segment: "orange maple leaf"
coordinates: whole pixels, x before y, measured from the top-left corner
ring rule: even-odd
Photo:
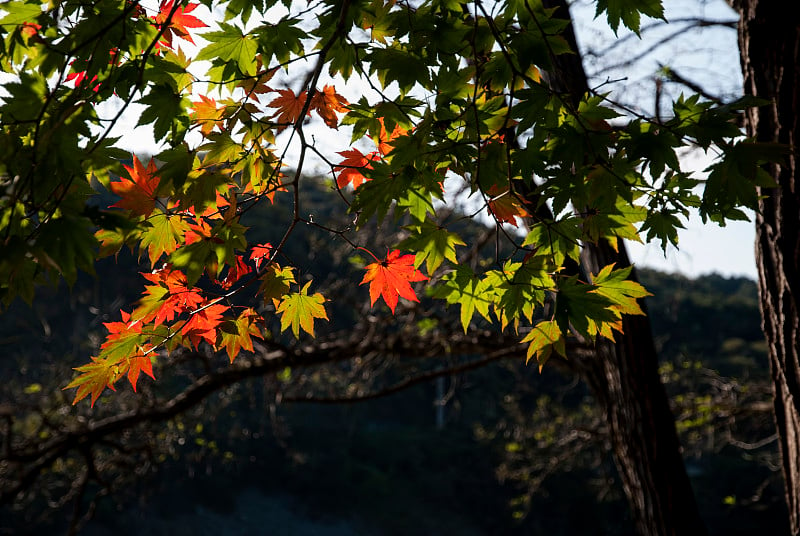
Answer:
[[[156,49],[165,46],[172,49],[172,40],[174,36],[185,40],[193,44],[195,44],[189,32],[188,28],[200,28],[208,26],[195,16],[188,14],[196,9],[199,5],[198,3],[190,3],[185,6],[180,6],[174,13],[162,35],[160,40],[156,45]],[[169,15],[175,4],[175,0],[167,0],[166,2],[162,1],[159,11],[155,18],[155,23],[160,26],[166,24]]]
[[[338,172],[337,179],[337,184],[339,188],[343,188],[348,184],[352,184],[354,188],[358,188],[362,184],[370,180],[362,174],[361,170],[366,169],[373,169],[370,162],[381,158],[377,152],[372,152],[366,155],[362,153],[357,149],[354,148],[349,150],[338,152],[338,154],[346,158],[338,166],[334,167],[334,172]]]
[[[222,314],[230,308],[226,305],[217,303],[200,309],[193,313],[190,318],[181,329],[181,334],[189,338],[192,345],[197,349],[200,342],[204,340],[213,346],[216,344],[217,332],[217,328],[223,320]]]
[[[128,370],[127,377],[135,393],[137,389],[137,383],[140,372],[143,372],[155,380],[152,368],[152,361],[148,356],[142,355],[132,356],[128,361]]]
[[[327,126],[334,129],[338,129],[338,118],[335,112],[348,112],[347,100],[336,92],[334,86],[330,85],[326,85],[322,91],[316,91],[313,96],[310,107],[319,113]]]
[[[281,96],[274,99],[267,106],[273,108],[279,108],[272,117],[277,117],[278,129],[279,131],[284,129],[288,126],[293,125],[298,121],[307,100],[307,91],[301,92],[297,97],[291,89],[276,90]],[[306,115],[310,115],[310,110],[307,110]]]
[[[485,193],[490,198],[488,201],[488,211],[495,218],[498,223],[508,223],[517,228],[516,217],[522,218],[530,216],[527,210],[523,207],[522,203],[516,195],[508,189],[503,190],[496,185],[492,185]]]
[[[135,214],[147,217],[151,214],[155,207],[156,197],[156,192],[161,179],[155,174],[157,170],[154,160],[151,159],[146,169],[137,156],[133,154],[133,168],[123,165],[131,178],[120,177],[121,181],[111,182],[109,185],[112,192],[122,198],[112,206],[129,210]]]
[[[381,128],[378,141],[376,143],[381,154],[385,156],[391,152],[393,148],[391,142],[399,137],[407,134],[407,129],[402,128],[399,124],[395,124],[394,130],[390,133],[385,129],[384,118],[380,117],[377,119],[380,122]]]
[[[419,302],[410,284],[411,282],[428,280],[429,278],[414,268],[415,254],[401,255],[399,250],[389,251],[385,260],[380,262],[376,257],[376,262],[371,264],[366,267],[367,272],[360,284],[370,283],[369,291],[372,306],[380,295],[394,314],[397,303],[400,296],[414,302]]]
[[[205,136],[209,135],[216,125],[222,129],[225,106],[219,107],[214,99],[210,99],[200,94],[200,101],[192,102],[194,111],[190,116],[195,122],[201,126],[201,133]]]

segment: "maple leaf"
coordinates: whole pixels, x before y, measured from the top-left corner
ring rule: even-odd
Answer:
[[[334,129],[338,129],[338,118],[335,112],[348,112],[347,100],[336,92],[334,86],[326,85],[322,91],[316,91],[312,98],[310,106],[313,109],[320,115],[327,126]]]
[[[151,266],[155,266],[159,258],[164,254],[168,255],[177,250],[182,236],[189,231],[189,227],[179,215],[170,215],[160,212],[154,216],[149,218],[146,223],[151,225],[141,232],[140,251],[146,247]]]
[[[179,270],[173,270],[169,268],[165,268],[141,275],[155,285],[146,285],[144,294],[131,316],[135,319],[141,319],[144,323],[153,321],[155,325],[161,325],[172,320],[180,314],[194,310],[202,304],[204,299],[197,287],[189,288],[187,284],[187,279],[185,274]]]
[[[299,293],[291,293],[284,296],[281,301],[276,311],[282,314],[281,319],[281,332],[285,331],[290,325],[295,338],[299,338],[299,333],[301,328],[313,337],[314,335],[314,318],[328,319],[324,306],[325,299],[322,294],[316,293],[308,296],[307,292],[311,283],[309,280]]]
[[[123,166],[131,178],[120,177],[121,181],[111,182],[109,185],[112,192],[121,197],[120,201],[110,206],[129,210],[134,214],[147,217],[151,214],[155,207],[156,197],[156,192],[161,179],[155,174],[157,170],[155,162],[152,158],[146,169],[136,155],[133,155],[133,167]]]
[[[515,217],[524,218],[530,215],[523,206],[519,199],[508,189],[502,190],[497,185],[493,185],[485,194],[490,197],[488,204],[488,211],[495,218],[498,223],[508,223],[516,228],[518,225]]]
[[[252,247],[251,253],[249,258],[255,262],[256,270],[260,269],[261,265],[264,261],[269,259],[272,254],[273,249],[270,243],[266,243],[262,244],[257,244]]]
[[[408,131],[396,123],[392,132],[388,133],[385,126],[383,117],[379,117],[378,120],[380,123],[381,127],[377,143],[380,153],[385,156],[389,154],[393,149],[391,142],[401,136],[406,135]]]
[[[137,390],[137,383],[140,372],[143,372],[155,380],[152,368],[152,362],[149,356],[142,355],[132,356],[128,361],[128,370],[127,377],[135,393]]]
[[[372,306],[380,295],[394,314],[399,296],[415,302],[419,302],[410,284],[411,282],[428,280],[429,278],[414,268],[415,255],[401,255],[399,250],[389,251],[385,260],[370,264],[366,268],[367,272],[360,284],[370,283],[369,291]]]
[[[64,389],[78,388],[72,404],[73,406],[91,393],[91,405],[92,407],[106,387],[110,388],[114,391],[114,383],[118,380],[119,376],[118,368],[114,364],[110,364],[107,359],[103,359],[92,356],[92,362],[73,369],[82,373],[71,381]]]
[[[291,89],[277,90],[281,96],[274,99],[266,106],[278,109],[272,117],[277,116],[278,131],[284,130],[287,126],[294,125],[298,120],[307,100],[307,92],[303,91],[297,97]],[[307,110],[306,115],[310,115],[310,110]]]
[[[337,187],[342,188],[351,183],[353,188],[357,188],[362,184],[370,180],[362,174],[360,170],[367,169],[373,169],[370,162],[379,159],[379,155],[376,151],[365,155],[357,149],[352,149],[338,152],[338,154],[346,158],[338,166],[334,167],[334,172],[338,172],[337,181]]]
[[[42,26],[34,23],[25,22],[20,26],[20,31],[21,35],[27,38],[30,38],[37,34],[39,30],[41,30]]]
[[[561,330],[556,321],[552,320],[540,322],[535,326],[531,330],[520,342],[530,342],[527,352],[526,363],[535,356],[538,364],[540,372],[554,350],[562,356],[566,356],[565,340]]]
[[[204,306],[192,314],[188,321],[181,327],[181,334],[189,338],[192,345],[197,349],[201,341],[204,340],[214,347],[216,343],[217,333],[217,328],[223,320],[222,314],[230,308],[226,305],[215,303],[215,304]]]
[[[229,268],[225,278],[220,282],[220,286],[224,289],[228,289],[230,288],[245,275],[252,272],[252,269],[247,264],[243,256],[236,254],[236,264]]]
[[[256,323],[262,318],[253,308],[246,308],[239,316],[236,320],[230,320],[223,323],[220,330],[222,337],[221,342],[221,346],[226,348],[231,364],[242,349],[252,352],[253,348],[252,337],[264,338]]]
[[[260,277],[261,283],[258,293],[266,303],[270,298],[277,310],[279,306],[279,300],[289,292],[291,283],[296,283],[292,267],[281,268],[277,263],[272,263],[266,269],[264,274]]]
[[[188,28],[198,28],[207,27],[207,25],[193,15],[188,15],[200,5],[197,3],[190,3],[185,6],[178,7],[168,22],[167,19],[175,4],[175,0],[169,0],[165,2],[162,1],[159,12],[154,19],[157,25],[161,26],[169,22],[163,33],[160,41],[156,45],[156,49],[165,46],[172,49],[172,42],[173,36],[183,39],[193,44],[195,44],[189,32]]]
[[[205,136],[209,135],[216,125],[222,129],[225,106],[218,106],[214,99],[210,99],[200,94],[200,101],[192,102],[194,111],[190,116],[195,122],[201,126],[201,133]]]

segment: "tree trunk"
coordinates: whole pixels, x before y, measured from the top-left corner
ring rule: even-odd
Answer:
[[[623,316],[624,335],[620,335],[616,344],[604,339],[598,339],[596,356],[570,359],[587,382],[604,411],[609,427],[615,460],[637,532],[642,535],[702,535],[708,533],[699,512],[683,461],[674,418],[658,370],[658,359],[648,317]],[[579,55],[559,55],[553,59],[554,68],[548,77],[552,87],[573,97],[575,103],[589,91],[588,82]],[[618,253],[605,242],[597,246],[585,245],[583,261],[585,271],[595,273],[608,264],[615,263],[617,268],[630,266],[624,243],[620,239]],[[565,0],[544,0],[545,7],[557,7],[564,18],[570,19]],[[573,31],[569,26],[565,35],[573,50],[578,50]]]
[[[797,141],[800,130],[800,17],[795,10],[780,2],[752,0],[735,0],[732,5],[740,14],[739,39],[745,94],[768,99],[770,104],[746,111],[745,122],[748,136],[763,142],[777,142],[788,145],[790,152],[783,165],[771,165],[769,171],[777,183],[777,188],[760,188],[759,212],[756,217],[756,258],[759,275],[759,289],[764,331],[768,345],[769,358],[774,387],[774,408],[780,446],[791,532],[794,536],[800,534],[800,310],[800,188],[797,164]]]

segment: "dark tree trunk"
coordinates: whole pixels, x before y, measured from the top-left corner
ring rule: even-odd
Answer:
[[[605,414],[609,427],[615,460],[637,532],[642,535],[702,535],[707,533],[699,512],[683,461],[674,418],[658,370],[658,360],[648,317],[624,316],[623,321],[624,335],[620,335],[616,344],[604,339],[598,339],[596,356],[570,359],[592,389]],[[554,68],[548,79],[554,89],[568,93],[576,102],[590,89],[578,54],[553,57]],[[624,243],[620,240],[618,253],[605,243],[596,246],[586,245],[583,261],[585,271],[595,273],[608,264],[616,263],[617,268],[630,266]],[[559,8],[564,18],[570,18],[565,0],[545,0],[545,6]],[[575,51],[578,47],[570,27],[566,36]]]
[[[745,94],[769,99],[770,104],[748,111],[745,117],[747,134],[758,141],[785,143],[791,150],[784,164],[770,166],[770,172],[778,184],[777,188],[762,189],[757,217],[756,250],[763,329],[768,343],[770,364],[774,387],[774,405],[792,534],[800,535],[800,230],[800,188],[797,164],[797,140],[800,133],[800,16],[798,11],[785,3],[761,0],[735,0],[732,5],[740,14],[739,39]]]

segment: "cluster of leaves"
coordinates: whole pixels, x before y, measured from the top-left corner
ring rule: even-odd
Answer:
[[[493,4],[432,0],[413,4],[391,0],[323,0],[310,7],[287,1],[204,0],[200,3],[168,0],[153,8],[137,1],[101,0],[95,3],[13,0],[3,5],[0,20],[2,87],[0,154],[0,294],[6,303],[18,295],[28,300],[42,280],[75,279],[78,268],[91,272],[94,259],[127,247],[148,259],[151,268],[141,300],[117,322],[110,322],[105,343],[67,388],[77,388],[76,402],[90,395],[92,403],[125,374],[135,390],[140,371],[150,375],[157,350],[207,345],[233,358],[269,334],[263,319],[279,315],[281,330],[314,335],[314,321],[327,318],[324,297],[301,282],[283,249],[298,223],[310,224],[375,256],[364,277],[373,306],[380,296],[394,314],[400,298],[419,301],[413,283],[429,281],[431,296],[459,306],[464,331],[481,318],[518,332],[541,367],[553,350],[563,355],[568,332],[590,340],[620,332],[622,314],[642,314],[636,300],[647,294],[640,285],[626,280],[630,269],[605,266],[596,274],[581,274],[564,266],[580,262],[581,245],[623,239],[677,243],[677,231],[692,206],[717,222],[744,217],[739,207],[754,207],[765,149],[741,138],[733,118],[747,101],[719,108],[692,96],[674,102],[672,118],[658,123],[617,108],[602,95],[585,95],[577,105],[545,84],[540,72],[552,70],[555,56],[571,53],[562,34],[567,23],[536,0],[513,0]],[[353,228],[332,228],[303,215],[304,164],[312,157],[330,169],[332,201],[353,214],[355,229],[388,219],[402,227],[401,237],[382,261],[356,241]],[[472,246],[452,230],[463,212],[451,210],[457,191],[493,219],[508,257],[477,269],[459,261],[459,247]],[[291,204],[292,215],[271,245],[251,243],[241,219],[256,203]],[[134,102],[142,108],[137,121],[165,148],[146,164],[118,148],[120,140],[111,136]],[[704,181],[681,169],[675,150],[692,143],[718,154],[702,197],[695,189]],[[609,22],[638,31],[640,14],[662,17],[660,3],[598,2],[598,13],[608,11]],[[352,133],[348,145],[330,152],[315,140],[341,128]],[[260,306],[240,305],[246,289],[257,289]],[[95,202],[103,188],[119,197],[114,204]],[[361,94],[347,98],[338,91],[358,81]]]

